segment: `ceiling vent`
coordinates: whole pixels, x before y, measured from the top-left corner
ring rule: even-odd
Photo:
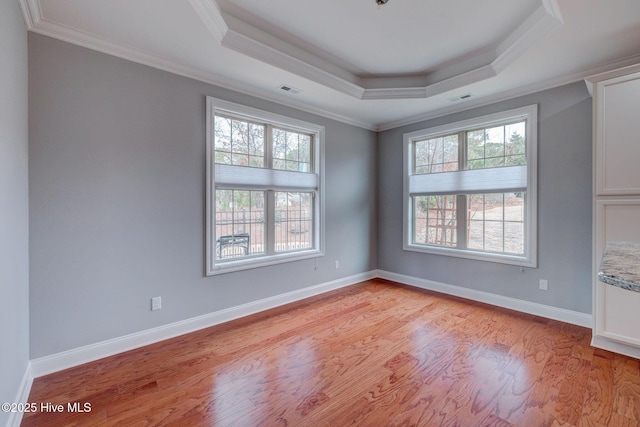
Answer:
[[[293,94],[299,94],[302,92],[301,90],[288,85],[284,85],[284,84],[279,87],[279,88],[284,91]]]
[[[452,102],[457,102],[469,99],[473,96],[470,94],[467,94],[463,95],[448,99]]]

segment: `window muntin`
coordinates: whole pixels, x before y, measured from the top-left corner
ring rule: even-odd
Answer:
[[[208,275],[322,255],[323,237],[322,173],[323,169],[322,151],[324,127],[212,98],[207,98],[207,149],[209,153],[207,163],[207,271]]]
[[[497,114],[405,134],[404,218],[404,249],[522,265],[534,266],[536,261],[535,239],[536,229],[536,143],[537,109],[535,105]],[[450,145],[447,151],[445,141]]]

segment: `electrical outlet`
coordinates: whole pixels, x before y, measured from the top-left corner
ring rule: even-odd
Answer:
[[[542,290],[547,291],[548,289],[548,281],[545,279],[540,279],[539,282],[539,289]]]
[[[340,265],[339,260],[336,260],[335,263],[335,269],[339,269],[340,267]]]
[[[151,310],[153,311],[161,309],[162,307],[161,297],[159,296],[157,297],[153,297],[151,300]]]

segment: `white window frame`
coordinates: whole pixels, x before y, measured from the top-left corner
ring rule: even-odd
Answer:
[[[206,193],[206,275],[208,276],[323,256],[324,252],[324,140],[325,130],[323,126],[207,96],[206,105],[206,154],[207,158]],[[298,251],[276,253],[268,250],[265,255],[220,261],[216,259],[216,251],[215,220],[216,216],[215,193],[217,186],[227,189],[301,192],[312,192],[314,197],[313,212],[312,248]],[[215,138],[213,130],[215,114],[225,115],[252,122],[256,122],[308,134],[313,137],[312,150],[313,173],[302,173],[271,169],[228,165],[215,163]],[[267,218],[266,233],[273,226],[275,218]]]
[[[403,143],[403,250],[449,256],[529,267],[537,267],[537,105],[528,106],[404,134]],[[526,193],[524,216],[524,255],[505,254],[469,249],[412,243],[413,215],[412,196],[426,194],[456,194],[509,192],[513,189],[524,189]],[[412,145],[415,141],[443,136],[458,132],[504,124],[506,122],[526,119],[525,132],[525,148],[526,166],[516,166],[458,171],[419,175],[413,175]]]

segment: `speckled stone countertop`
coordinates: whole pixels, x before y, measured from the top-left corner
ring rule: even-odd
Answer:
[[[629,242],[608,242],[606,245],[598,277],[604,283],[632,291],[640,292],[640,244]]]

